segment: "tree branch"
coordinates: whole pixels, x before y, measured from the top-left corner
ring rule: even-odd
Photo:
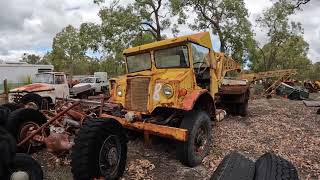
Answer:
[[[142,22],[141,24],[147,25],[149,27],[155,32],[157,32],[157,29],[151,24],[147,22]]]

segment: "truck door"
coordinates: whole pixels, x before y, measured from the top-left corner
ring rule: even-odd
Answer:
[[[56,80],[54,81],[55,93],[56,97],[63,98],[69,97],[69,89],[68,84],[66,78],[67,77],[63,74],[55,74],[54,79]]]

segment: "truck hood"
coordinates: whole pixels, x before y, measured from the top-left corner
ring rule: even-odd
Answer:
[[[79,83],[73,86],[74,87],[83,87],[88,85],[92,86],[94,84],[92,83]]]
[[[18,92],[27,92],[27,93],[43,91],[50,91],[55,89],[49,84],[43,83],[35,83],[27,85],[12,89],[13,90],[10,90],[11,93]]]

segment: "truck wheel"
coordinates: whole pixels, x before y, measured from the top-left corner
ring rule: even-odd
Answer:
[[[79,134],[75,139],[75,144],[72,149],[71,160],[72,158],[71,164],[73,176],[75,180],[84,180],[96,178],[115,179],[119,179],[123,175],[125,168],[127,156],[127,138],[125,132],[120,123],[114,120],[110,119],[104,120],[95,119],[93,120],[87,120],[80,130]]]
[[[223,158],[223,159],[211,177],[210,180],[226,180],[243,179],[250,180],[254,178],[255,166],[254,162],[250,160],[241,154],[236,152],[232,152]]]
[[[10,113],[10,109],[6,107],[2,106],[0,106],[0,126],[5,126],[7,120]]]
[[[47,119],[40,111],[32,109],[19,109],[14,111],[9,115],[6,126],[9,132],[16,138],[17,142],[19,142],[28,136],[30,132],[38,128],[43,124],[47,122]],[[29,145],[35,146],[39,146],[39,144],[35,143],[26,143],[24,148],[23,146],[22,149],[27,148],[29,149]]]
[[[288,161],[274,154],[270,153],[267,153],[263,155],[256,161],[255,166],[255,180],[297,180],[299,179],[298,174],[296,169],[291,162]]]
[[[10,179],[19,179],[38,180],[43,180],[43,172],[41,167],[37,161],[35,160],[29,155],[21,153],[17,153],[15,157],[13,162],[13,166],[10,173]]]
[[[248,114],[248,101],[247,101],[243,103],[238,106],[238,114],[243,117],[246,117]]]
[[[187,129],[188,131],[188,140],[185,142],[179,142],[177,148],[177,156],[180,161],[187,166],[194,167],[200,164],[205,156],[209,153],[209,149],[211,144],[211,135],[212,129],[211,124],[211,120],[209,116],[206,112],[202,111],[191,111],[186,113],[181,123],[180,128]]]
[[[42,97],[40,95],[32,93],[28,94],[27,94],[23,96],[20,100],[20,102],[24,104],[25,105],[27,105],[35,109],[41,109],[42,103]]]
[[[14,157],[16,152],[16,141],[8,131],[1,127],[0,128],[0,160],[0,177],[5,179],[7,178],[3,178],[9,174],[9,168]]]
[[[11,112],[24,107],[23,106],[22,104],[10,103],[5,103],[7,104],[3,104],[2,106],[8,108],[10,111]]]

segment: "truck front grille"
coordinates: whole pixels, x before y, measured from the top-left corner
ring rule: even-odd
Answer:
[[[147,111],[148,95],[148,89],[150,78],[146,77],[138,77],[136,78],[128,79],[127,82],[127,88],[126,99],[125,108],[129,110],[137,111],[141,112],[145,112]]]

